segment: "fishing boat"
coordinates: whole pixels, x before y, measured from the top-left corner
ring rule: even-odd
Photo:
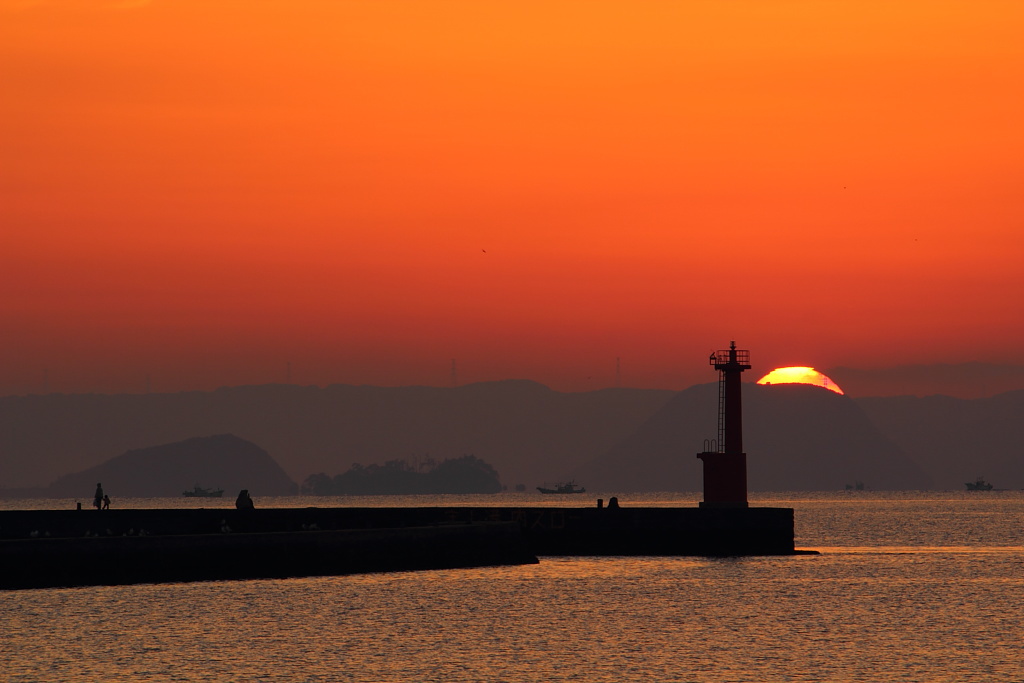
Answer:
[[[965,485],[968,491],[989,491],[993,489],[993,485],[985,481],[982,477],[978,477],[975,482],[967,482]]]
[[[571,481],[536,487],[541,494],[574,494],[585,493],[585,489]]]
[[[185,491],[181,494],[186,497],[217,498],[222,497],[224,490],[222,489],[208,489],[195,485],[192,491]]]

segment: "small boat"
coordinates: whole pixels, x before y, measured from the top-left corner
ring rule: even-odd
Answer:
[[[186,497],[218,498],[223,496],[224,490],[222,489],[209,489],[203,488],[197,485],[190,491],[185,491],[181,494]]]
[[[968,491],[989,491],[993,489],[993,485],[985,481],[982,477],[978,477],[975,482],[967,482],[965,485]]]
[[[570,481],[570,482],[558,483],[548,486],[548,485],[536,487],[541,494],[572,494],[585,493],[585,488],[581,487]]]

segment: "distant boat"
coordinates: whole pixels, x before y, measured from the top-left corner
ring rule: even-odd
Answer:
[[[209,489],[203,488],[197,485],[190,491],[185,491],[181,494],[186,497],[218,498],[223,496],[224,490],[222,489]]]
[[[975,482],[967,482],[965,485],[968,491],[988,491],[993,489],[993,485],[985,481],[982,477],[978,477]]]
[[[550,486],[552,487],[542,486],[537,487],[538,491],[543,494],[576,494],[585,492],[585,488],[581,487],[570,481],[571,482],[557,483]]]

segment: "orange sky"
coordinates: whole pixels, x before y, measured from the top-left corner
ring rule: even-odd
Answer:
[[[564,391],[613,386],[618,356],[625,386],[677,388],[714,379],[706,354],[734,339],[751,353],[757,376],[779,365],[883,367],[909,362],[1024,361],[1024,2],[845,1],[551,2],[112,0],[0,0],[0,393],[143,390],[167,391],[277,381],[304,383],[449,384],[452,357],[461,383],[513,377],[534,379]]]

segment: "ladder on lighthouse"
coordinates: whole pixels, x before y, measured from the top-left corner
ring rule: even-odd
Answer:
[[[718,395],[718,431],[717,452],[721,453],[725,453],[725,408],[726,386],[726,372],[723,370],[719,372]]]

